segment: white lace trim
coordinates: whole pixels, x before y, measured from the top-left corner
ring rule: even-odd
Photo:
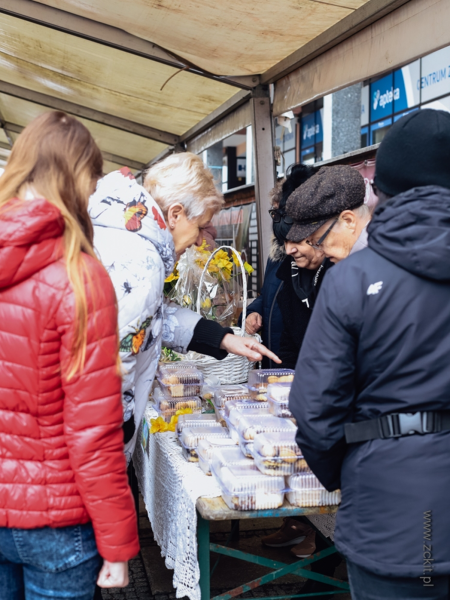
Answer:
[[[187,596],[192,600],[200,600],[201,596],[199,584],[200,572],[197,554],[197,523],[196,502],[199,497],[220,497],[220,489],[212,478],[203,474],[196,464],[190,464],[183,458],[181,448],[177,443],[175,434],[169,433],[149,435],[148,452],[144,452],[140,441],[141,437],[139,433],[133,460],[139,483],[155,538],[165,559],[166,567],[174,570],[173,582],[177,599]],[[149,403],[144,414],[149,425],[151,418],[156,418],[157,414]]]

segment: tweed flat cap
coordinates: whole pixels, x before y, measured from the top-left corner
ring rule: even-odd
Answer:
[[[294,242],[300,242],[316,231],[330,219],[337,216],[345,210],[349,210],[359,207],[364,203],[365,189],[364,179],[356,169],[345,165],[338,165],[334,166],[323,167],[313,176],[300,186],[289,196],[286,206],[287,214],[295,221],[287,235],[287,239]]]

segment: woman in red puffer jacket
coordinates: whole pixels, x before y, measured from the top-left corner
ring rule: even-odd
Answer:
[[[100,587],[123,587],[128,583],[127,563],[139,550],[134,504],[128,484],[123,447],[121,389],[118,361],[117,312],[114,290],[105,270],[92,250],[92,228],[87,211],[88,199],[102,173],[102,155],[87,129],[75,119],[58,111],[41,115],[26,128],[16,142],[0,183],[0,587],[2,600],[42,597],[92,599],[97,576]]]

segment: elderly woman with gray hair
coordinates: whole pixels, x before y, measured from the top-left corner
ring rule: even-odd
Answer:
[[[248,357],[251,361],[260,361],[264,354],[276,362],[281,362],[275,355],[253,339],[234,336],[232,330],[202,318],[192,311],[164,301],[163,292],[164,280],[172,272],[176,258],[193,244],[202,244],[202,230],[222,207],[223,197],[215,188],[212,174],[197,155],[189,153],[173,154],[150,169],[144,179],[144,187],[140,186],[127,168],[109,174],[100,181],[89,203],[89,211],[94,227],[94,245],[113,282],[117,297],[119,313],[120,355],[124,368],[122,391],[124,419],[125,453],[129,462],[136,443],[136,430],[142,418],[155,374],[162,344],[181,352],[193,350],[222,359],[230,352]]]

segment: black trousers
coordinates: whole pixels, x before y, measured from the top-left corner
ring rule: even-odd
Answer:
[[[377,575],[362,568],[347,560],[347,566],[351,591],[352,600],[417,600],[421,599],[432,600],[449,600],[450,596],[450,576],[432,576],[428,578],[421,579],[420,577],[412,578],[394,578]]]

